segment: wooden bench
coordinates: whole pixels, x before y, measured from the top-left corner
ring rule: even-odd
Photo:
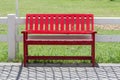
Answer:
[[[95,35],[96,31],[94,31],[94,18],[93,14],[27,14],[26,17],[26,27],[25,31],[22,31],[23,35],[24,53],[24,65],[25,67],[29,59],[30,60],[38,60],[36,59],[43,60],[90,60],[93,67],[95,64]],[[91,47],[91,55],[89,56],[28,56],[28,45],[90,45]],[[28,36],[32,34],[37,34],[37,36],[30,37]],[[43,36],[43,34],[46,35],[48,36]],[[86,35],[88,36],[85,36]]]

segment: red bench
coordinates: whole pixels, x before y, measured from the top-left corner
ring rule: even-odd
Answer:
[[[94,30],[94,18],[93,14],[27,14],[26,17],[26,27],[25,31],[22,31],[23,35],[24,53],[24,66],[26,66],[26,64],[28,61],[29,60],[38,60],[36,59],[43,60],[91,60],[92,66],[96,65],[95,64],[95,34],[96,32]],[[90,45],[91,47],[91,56],[28,56],[28,45]],[[39,36],[33,37],[29,37],[30,34],[36,34]],[[48,36],[41,36],[42,34],[46,35]],[[49,35],[52,34],[53,36]],[[86,35],[88,36],[85,36]]]

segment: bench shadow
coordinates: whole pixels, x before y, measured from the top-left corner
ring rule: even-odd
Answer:
[[[16,76],[16,80],[19,80],[20,78],[20,76],[22,73],[23,68],[29,69],[29,67],[89,67],[93,68],[92,65],[93,64],[87,63],[78,63],[80,64],[76,63],[70,64],[66,64],[54,63],[55,64],[51,63],[41,63],[43,64],[39,63],[33,63],[29,64],[31,63],[27,64],[27,68],[26,66],[25,68],[22,62],[21,65],[19,67],[18,75]],[[99,66],[96,62],[95,67],[99,67]]]
[[[92,64],[88,63],[80,63],[78,64],[79,63],[67,64],[53,63],[41,63],[43,64],[39,63],[32,63],[30,64],[31,63],[27,64],[27,67],[92,67]],[[96,62],[95,67],[99,67],[99,66]]]
[[[18,75],[16,76],[16,80],[19,80],[23,67],[23,63],[21,63],[21,65],[19,67]]]

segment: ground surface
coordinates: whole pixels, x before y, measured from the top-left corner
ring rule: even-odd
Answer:
[[[0,80],[120,80],[120,64],[99,64],[98,67],[89,67],[89,65],[83,65],[86,67],[81,67],[81,65],[75,64],[71,65],[73,64],[66,65],[65,63],[64,65],[58,64],[43,64],[35,65],[35,63],[32,67],[32,65],[29,65],[29,67],[21,67],[23,66],[19,63],[15,64],[8,63],[6,64],[0,63]]]

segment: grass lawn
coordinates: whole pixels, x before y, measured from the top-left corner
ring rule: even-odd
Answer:
[[[19,15],[21,16],[25,16],[26,13],[92,13],[96,15],[94,16],[119,16],[120,14],[120,0],[111,1],[109,0],[34,0],[36,1],[30,0],[19,0]],[[0,0],[1,1],[0,6],[0,16],[6,16],[6,15],[11,13],[15,13],[15,1],[17,0]]]
[[[111,1],[109,0],[58,0],[33,0],[19,0],[19,16],[25,16],[26,13],[92,13],[96,15],[94,16],[120,16],[120,0]],[[31,46],[29,47],[29,51],[30,55],[66,55],[70,56],[81,55],[90,55],[90,47],[80,46],[74,46],[70,45],[72,46],[35,46]],[[120,43],[103,43],[97,42],[96,45],[96,61],[102,63],[102,62],[111,63],[119,63],[120,61],[120,51],[119,46],[120,48]],[[7,14],[14,13],[15,13],[15,1],[17,0],[0,0],[3,2],[1,3],[0,4],[0,16],[7,16]],[[7,62],[8,53],[7,50],[8,49],[7,44],[6,42],[0,42],[0,62]],[[95,28],[99,35],[100,34],[120,34],[120,31],[118,30],[104,30],[97,27],[95,27]],[[21,41],[19,47],[20,47],[19,52],[18,54],[17,52],[17,58],[13,61],[16,62],[22,61],[23,57],[22,58],[23,50],[23,46]],[[7,25],[1,25],[0,23],[0,34],[7,34]],[[46,62],[52,62],[57,63],[55,62],[66,63],[72,63],[73,61],[54,61],[43,61]],[[23,24],[22,26],[19,26],[19,32],[24,29],[24,28]],[[75,61],[73,62],[82,62],[80,61]],[[81,61],[83,62],[87,62],[88,61]],[[41,62],[40,60],[39,62]]]
[[[32,55],[54,55],[52,56],[57,55],[55,56],[62,55],[60,56],[64,55],[68,56],[83,55],[90,55],[90,47],[88,46],[48,46],[42,45],[44,46],[29,46],[29,54]],[[100,63],[119,63],[120,59],[120,51],[119,46],[120,48],[120,43],[104,43],[98,42],[100,43],[96,43],[96,61]],[[4,62],[8,61],[7,58],[7,44],[5,43],[0,42],[0,45],[1,43],[2,47],[0,47],[0,62]],[[21,62],[23,58],[22,55],[23,57],[23,46],[22,48],[23,44],[21,43],[20,42],[19,49],[19,53],[17,54],[17,58],[13,61],[16,62]],[[48,60],[44,61],[45,62],[49,62],[53,63],[51,62],[57,63],[55,62],[63,63],[61,62],[65,63],[68,62],[66,63],[78,62],[82,62],[80,61],[63,61],[57,60],[59,61],[52,60],[54,61],[46,61]],[[81,61],[84,62],[88,62],[86,61]],[[33,62],[32,60],[31,62]],[[34,62],[36,62],[35,60]],[[41,62],[40,60],[39,62]]]

